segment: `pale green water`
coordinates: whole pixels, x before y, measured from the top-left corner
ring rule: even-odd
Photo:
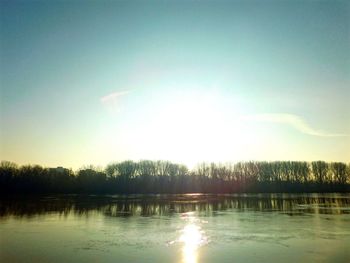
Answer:
[[[276,194],[274,195],[244,195],[228,196],[194,195],[159,196],[103,197],[91,196],[87,197],[71,196],[13,199],[0,201],[0,262],[188,262],[307,262],[350,262],[350,195],[330,194],[296,195]]]

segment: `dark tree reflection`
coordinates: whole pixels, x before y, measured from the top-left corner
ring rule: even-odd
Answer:
[[[7,217],[11,216],[22,217],[26,217],[37,216],[50,213],[58,214],[64,216],[71,214],[82,216],[89,216],[89,214],[98,212],[110,217],[124,217],[141,216],[145,217],[154,216],[171,216],[182,213],[194,211],[199,213],[204,216],[219,216],[221,211],[234,210],[238,212],[252,211],[285,213],[291,215],[312,213],[327,214],[350,214],[350,197],[345,195],[331,194],[306,194],[302,195],[288,194],[261,194],[257,195],[150,195],[142,196],[134,195],[126,197],[120,196],[60,196],[38,197],[19,197],[0,200],[0,217]]]

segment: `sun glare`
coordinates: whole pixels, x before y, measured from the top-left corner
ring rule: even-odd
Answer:
[[[93,156],[94,160],[101,158],[107,159],[111,156],[115,157],[121,155],[128,159],[138,160],[142,159],[163,160],[169,160],[179,163],[183,163],[191,169],[200,162],[228,162],[250,158],[255,158],[254,153],[260,147],[256,147],[260,140],[256,136],[260,132],[255,128],[247,127],[248,123],[241,118],[244,113],[242,106],[239,102],[227,98],[220,92],[181,92],[169,95],[160,96],[147,111],[134,116],[133,120],[122,126],[115,127],[109,123],[109,128],[105,128],[103,134],[97,137],[101,150]]]
[[[190,214],[186,213],[186,217],[185,218],[190,222],[182,229],[181,233],[182,233],[179,239],[179,242],[183,244],[182,251],[182,256],[183,254],[182,261],[184,263],[197,263],[198,261],[198,248],[203,245],[207,243],[207,240],[204,234],[204,232],[199,225],[195,224],[198,220]]]
[[[158,152],[157,157],[163,159],[168,159],[183,163],[191,167],[199,162],[206,161],[212,161],[217,162],[235,159],[237,152],[247,140],[248,133],[244,131],[244,126],[239,120],[239,111],[235,109],[235,104],[228,107],[225,98],[217,94],[212,93],[204,94],[188,94],[181,96],[174,96],[154,117],[152,123],[146,128],[148,140],[153,142],[152,151]]]
[[[191,224],[189,224],[183,229],[183,233],[180,238],[180,242],[183,242],[183,250],[182,248],[183,256],[183,263],[196,263],[198,257],[197,253],[197,249],[201,243],[202,237],[199,227],[195,225]]]

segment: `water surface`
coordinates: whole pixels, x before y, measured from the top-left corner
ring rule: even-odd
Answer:
[[[158,195],[136,196],[52,196],[3,199],[0,202],[0,262],[181,262],[185,263],[208,262],[350,262],[350,194],[270,194],[250,195]]]

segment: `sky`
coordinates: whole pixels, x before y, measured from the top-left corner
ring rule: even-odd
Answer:
[[[103,166],[111,162],[126,160],[159,159],[186,164],[191,167],[200,162],[232,162],[252,160],[317,160],[350,162],[350,1],[75,1],[0,1],[1,26],[0,31],[0,159],[23,164],[39,164],[50,167],[63,166],[75,169],[91,164]]]

